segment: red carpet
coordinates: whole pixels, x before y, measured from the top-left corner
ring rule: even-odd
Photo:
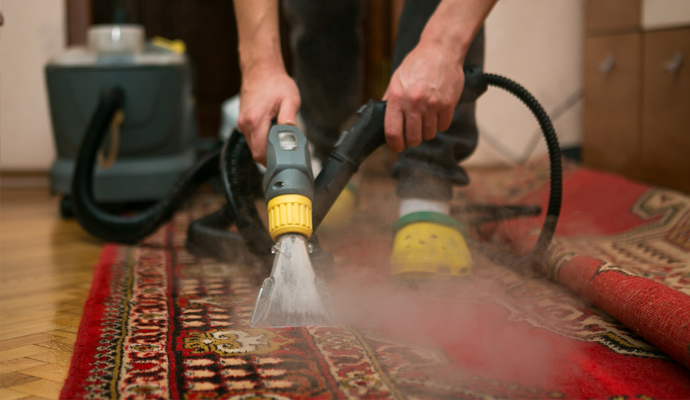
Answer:
[[[670,191],[651,188],[616,177],[571,167],[566,173],[562,218],[545,271],[550,279],[524,276],[475,256],[474,274],[468,279],[429,283],[415,290],[388,283],[386,267],[391,244],[389,231],[397,207],[391,185],[367,181],[360,189],[364,198],[352,225],[339,232],[321,232],[323,246],[334,253],[336,277],[328,284],[340,317],[347,328],[249,329],[248,324],[262,277],[242,266],[193,257],[182,246],[191,212],[184,212],[139,247],[106,245],[97,268],[78,337],[70,373],[61,396],[66,399],[185,398],[189,399],[378,398],[690,398],[690,249],[690,198]],[[531,166],[506,172],[474,173],[472,186],[460,194],[475,202],[530,204],[545,199],[548,176],[543,166]],[[490,241],[506,243],[517,252],[526,252],[535,239],[542,219],[536,218],[489,226]]]

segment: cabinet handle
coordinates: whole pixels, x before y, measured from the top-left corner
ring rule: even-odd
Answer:
[[[668,73],[673,73],[678,71],[681,67],[683,63],[683,56],[681,52],[680,51],[676,51],[672,54],[672,58],[665,63],[664,68]]]
[[[614,68],[615,64],[615,59],[613,55],[609,53],[610,54],[607,54],[603,61],[600,63],[598,68],[600,72],[604,74],[608,73]]]

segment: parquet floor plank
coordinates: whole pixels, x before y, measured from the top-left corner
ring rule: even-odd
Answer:
[[[0,362],[8,361],[19,358],[23,358],[32,356],[40,353],[45,352],[45,348],[35,345],[25,345],[27,346],[22,346],[0,351]]]
[[[74,341],[68,340],[55,339],[50,341],[41,343],[36,346],[46,349],[54,350],[64,352],[71,352],[74,345]]]
[[[35,380],[19,385],[8,387],[12,390],[24,393],[27,395],[35,396],[40,398],[51,399],[58,399],[63,385],[62,383],[55,382],[45,379],[30,377],[35,379]]]
[[[32,335],[28,335],[17,338],[5,340],[0,340],[0,347],[3,349],[11,349],[17,347],[45,342],[54,339],[54,335],[47,333],[42,332],[37,334]]]
[[[21,399],[23,400],[27,399],[27,394],[9,389],[1,388],[0,389],[0,399],[7,400],[17,400]]]
[[[77,336],[75,332],[69,332],[65,330],[61,329],[59,330],[55,330],[48,332],[55,337],[59,337],[68,339],[72,341],[73,342],[75,341]]]
[[[67,376],[69,367],[62,365],[44,365],[22,370],[21,373],[23,374],[51,381],[62,384]]]
[[[61,366],[69,366],[71,359],[71,351],[67,352],[58,350],[51,350],[30,356],[29,358],[33,360],[40,361],[50,364]]]
[[[0,375],[0,388],[8,388],[20,385],[38,380],[38,378],[31,376],[18,372],[11,372],[4,374]]]
[[[30,368],[46,365],[44,362],[27,358],[19,358],[17,359],[13,359],[8,361],[0,362],[0,374],[2,374],[19,371]]]

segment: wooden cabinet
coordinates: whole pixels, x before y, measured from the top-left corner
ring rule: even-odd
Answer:
[[[690,28],[664,31],[648,32],[644,34],[644,42],[642,106],[642,123],[640,159],[642,169],[640,178],[690,192]]]
[[[585,68],[584,130],[583,141],[583,161],[590,166],[611,170],[629,175],[635,175],[635,169],[638,163],[641,132],[640,126],[641,64],[640,56],[641,48],[640,34],[625,34],[590,38],[586,39]]]
[[[596,168],[617,172],[652,184],[665,186],[690,193],[690,26],[661,30],[645,30],[641,27],[639,11],[620,8],[623,12],[615,14],[616,3],[623,3],[640,6],[640,1],[614,0],[587,1],[584,78],[585,84],[584,113],[583,164]]]

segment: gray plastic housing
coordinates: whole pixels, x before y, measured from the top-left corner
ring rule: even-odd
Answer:
[[[94,175],[94,188],[96,201],[108,203],[150,201],[162,199],[177,182],[179,176],[193,166],[196,160],[197,135],[194,114],[194,103],[191,70],[186,58],[178,58],[174,62],[160,63],[144,63],[120,62],[83,64],[49,63],[45,69],[52,125],[57,155],[50,172],[51,192],[69,195],[76,156],[92,115],[98,103],[101,91],[106,87],[119,86],[125,93],[124,120],[120,128],[120,144],[116,162],[108,170],[97,166]],[[103,143],[109,143],[109,133]]]
[[[264,190],[266,202],[277,196],[287,194],[298,194],[307,197],[313,201],[314,197],[314,179],[311,167],[311,159],[307,140],[303,133],[296,127],[291,125],[273,125],[269,132],[267,146],[267,169],[264,175]]]

